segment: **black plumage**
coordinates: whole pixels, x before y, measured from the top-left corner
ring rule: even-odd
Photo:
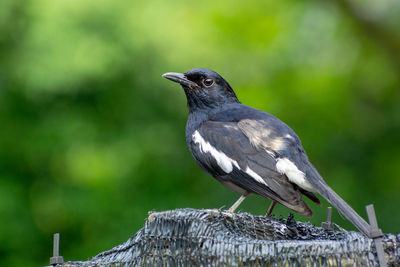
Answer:
[[[182,85],[187,98],[189,113],[186,129],[186,141],[196,161],[201,168],[231,190],[241,194],[241,198],[229,209],[233,212],[246,196],[253,193],[273,200],[273,204],[277,202],[305,216],[312,217],[312,211],[302,199],[302,193],[316,203],[321,204],[314,193],[319,193],[335,207],[363,233],[369,236],[370,226],[345,202],[327,185],[317,171],[309,161],[298,137],[290,127],[272,115],[240,103],[230,85],[219,74],[207,69],[194,69],[184,74],[176,73],[165,73],[164,77]]]

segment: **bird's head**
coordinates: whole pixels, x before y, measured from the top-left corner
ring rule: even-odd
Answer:
[[[166,73],[161,76],[163,77],[180,84],[184,89],[187,99],[190,111],[201,109],[210,109],[220,107],[226,104],[235,103],[239,103],[239,102],[233,90],[227,82],[217,73],[208,69],[197,68],[184,73]]]

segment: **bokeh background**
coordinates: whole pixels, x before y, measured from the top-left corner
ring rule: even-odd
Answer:
[[[400,2],[395,0],[379,1],[332,0],[328,1],[190,1],[25,0],[0,0],[0,266],[42,266],[47,264],[52,252],[52,234],[61,232],[61,252],[65,260],[84,260],[127,240],[143,225],[148,212],[188,207],[197,208],[212,208],[229,207],[238,197],[205,174],[196,166],[185,143],[184,132],[187,114],[186,99],[180,87],[162,78],[161,74],[172,71],[183,72],[198,67],[206,67],[217,71],[230,82],[242,102],[278,116],[298,133],[311,160],[330,185],[362,215],[366,218],[364,205],[375,204],[378,221],[384,232],[398,232],[400,228],[400,19]],[[270,202],[253,195],[240,206],[240,211],[263,215]],[[296,219],[320,225],[328,206],[325,201],[322,208],[310,204],[316,214],[311,220],[296,214]],[[349,230],[355,229],[335,211],[333,220]],[[290,210],[279,206],[275,211],[276,217],[287,217]]]

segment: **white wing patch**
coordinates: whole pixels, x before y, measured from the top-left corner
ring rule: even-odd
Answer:
[[[268,186],[268,185],[262,177],[260,176],[247,166],[245,172],[250,176],[260,183],[264,184]]]
[[[192,139],[194,143],[199,145],[200,151],[203,153],[210,153],[212,157],[216,160],[219,167],[226,173],[230,173],[233,169],[233,165],[240,170],[241,169],[236,161],[232,159],[222,152],[218,150],[214,147],[202,137],[198,131],[195,131],[193,135],[192,134]],[[247,166],[244,172],[254,179],[258,182],[268,186],[262,177],[255,172]]]
[[[306,177],[304,173],[298,169],[294,163],[287,158],[279,158],[277,161],[276,165],[277,171],[281,173],[281,174],[285,174],[288,177],[289,181],[294,183],[303,189],[304,189],[311,192],[316,192],[312,185],[306,180]]]
[[[213,158],[217,161],[217,163],[222,170],[226,173],[230,173],[233,169],[233,165],[235,165],[239,170],[239,167],[238,163],[234,160],[230,158],[222,152],[213,147],[210,143],[204,140],[204,139],[197,130],[196,130],[192,136],[192,140],[193,140],[195,144],[198,144],[202,153],[210,153]]]

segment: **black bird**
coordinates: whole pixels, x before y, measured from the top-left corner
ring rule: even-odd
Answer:
[[[198,68],[185,73],[164,73],[163,77],[180,84],[183,88],[186,95],[189,112],[186,128],[186,141],[195,160],[201,168],[231,190],[242,195],[229,210],[233,212],[248,195],[253,193],[273,200],[267,214],[269,215],[277,202],[307,217],[312,217],[312,211],[302,199],[302,193],[320,206],[320,200],[314,195],[315,191],[321,195],[336,208],[363,233],[369,237],[370,231],[370,225],[364,220],[341,198],[329,187],[308,159],[299,138],[291,128],[274,116],[251,107],[241,104],[230,85],[216,72],[206,69]]]

